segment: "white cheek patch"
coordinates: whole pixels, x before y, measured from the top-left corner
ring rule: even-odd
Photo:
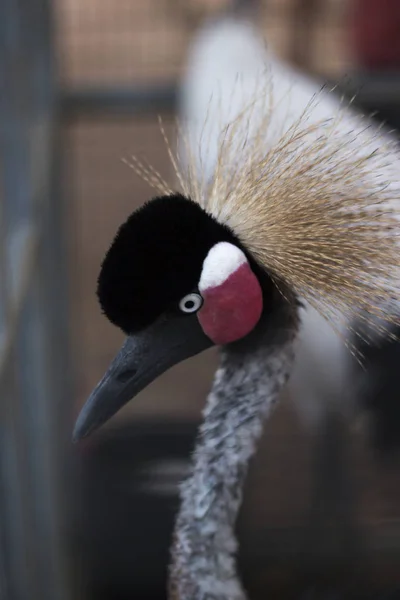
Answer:
[[[220,242],[213,246],[210,250],[204,261],[199,284],[199,291],[201,292],[220,285],[243,264],[247,263],[247,259],[244,253],[236,246],[227,242]]]

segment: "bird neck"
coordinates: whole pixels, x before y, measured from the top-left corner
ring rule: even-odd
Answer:
[[[220,364],[204,412],[204,421],[200,430],[194,454],[193,474],[181,487],[181,506],[175,527],[171,571],[171,598],[182,600],[244,600],[246,597],[236,573],[236,556],[237,544],[234,531],[236,519],[242,499],[242,493],[249,460],[255,452],[256,443],[262,432],[263,421],[278,398],[281,390],[288,377],[293,359],[293,342],[297,329],[297,309],[282,300],[278,309],[262,318],[255,331],[243,341],[222,348]]]

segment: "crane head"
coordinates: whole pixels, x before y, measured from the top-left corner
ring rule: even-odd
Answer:
[[[126,334],[126,341],[84,406],[75,425],[74,441],[85,437],[104,423],[132,398],[166,370],[185,359],[195,355],[214,345],[231,344],[247,336],[257,325],[272,296],[273,283],[264,270],[258,265],[229,228],[221,224],[196,203],[180,194],[156,197],[133,213],[120,228],[103,262],[98,281],[98,299],[105,316]]]

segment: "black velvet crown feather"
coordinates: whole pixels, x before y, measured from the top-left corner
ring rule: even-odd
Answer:
[[[149,325],[167,309],[174,309],[182,297],[196,289],[200,276],[203,262],[210,248],[218,242],[225,241],[241,246],[240,242],[229,228],[219,223],[196,203],[178,193],[173,195],[156,197],[134,212],[119,229],[113,242],[104,259],[98,280],[98,298],[102,309],[107,318],[126,333],[133,333],[142,329]]]

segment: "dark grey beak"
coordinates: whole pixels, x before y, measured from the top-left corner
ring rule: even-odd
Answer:
[[[96,387],[82,409],[74,427],[73,440],[75,442],[87,436],[107,421],[121,408],[162,373],[174,365],[205,350],[213,345],[211,341],[203,332],[195,314],[188,316],[176,316],[170,317],[164,316],[148,328],[134,336],[129,336],[108,369],[103,378]]]

